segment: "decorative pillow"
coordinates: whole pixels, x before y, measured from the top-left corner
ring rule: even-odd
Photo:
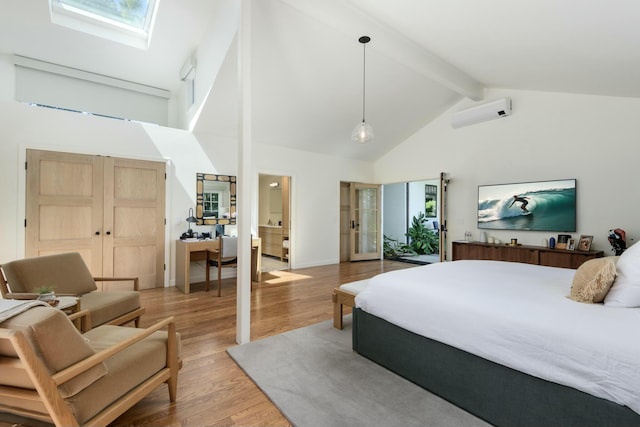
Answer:
[[[616,277],[616,257],[607,257],[603,258],[598,258],[590,260],[582,264],[577,270],[574,276],[570,293],[569,298],[576,301],[586,303],[599,303],[603,302]]]
[[[617,277],[614,283],[606,297],[604,303],[606,306],[617,307],[640,307],[640,244],[637,243],[632,245],[624,252],[620,256],[616,265]]]

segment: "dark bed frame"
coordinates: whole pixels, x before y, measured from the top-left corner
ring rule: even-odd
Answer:
[[[640,415],[625,406],[593,396],[575,389],[537,378],[408,331],[354,307],[353,316],[353,349],[360,354],[484,420],[496,426],[523,427],[560,426],[564,427],[609,426],[613,427],[640,426]]]

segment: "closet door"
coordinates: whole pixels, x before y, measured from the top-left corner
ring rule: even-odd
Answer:
[[[96,156],[27,150],[26,256],[36,256],[73,251],[79,251],[94,276],[113,277],[139,277],[141,289],[164,286],[165,163]],[[131,285],[117,282],[104,282],[98,284],[112,288]]]
[[[144,289],[163,286],[164,277],[165,163],[115,158],[105,158],[104,205],[103,275],[111,277],[138,277],[140,289]],[[118,284],[112,283],[112,287]]]
[[[101,157],[34,150],[27,150],[26,181],[26,216],[25,257],[32,257],[74,251],[78,251],[94,275],[102,275],[103,176],[103,163]]]

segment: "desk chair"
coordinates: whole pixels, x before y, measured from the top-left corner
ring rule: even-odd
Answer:
[[[225,236],[218,236],[219,246],[217,250],[207,250],[206,275],[206,291],[209,291],[210,275],[210,267],[213,266],[217,268],[218,288],[218,297],[221,297],[221,275],[222,267],[227,266],[237,266],[237,237]]]

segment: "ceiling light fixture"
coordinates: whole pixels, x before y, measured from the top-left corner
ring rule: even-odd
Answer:
[[[362,123],[360,123],[352,130],[351,140],[356,143],[365,144],[373,141],[374,137],[373,129],[370,124],[366,123],[365,118],[365,102],[366,80],[366,44],[370,42],[371,38],[368,36],[361,36],[358,41],[363,45],[363,114]]]

